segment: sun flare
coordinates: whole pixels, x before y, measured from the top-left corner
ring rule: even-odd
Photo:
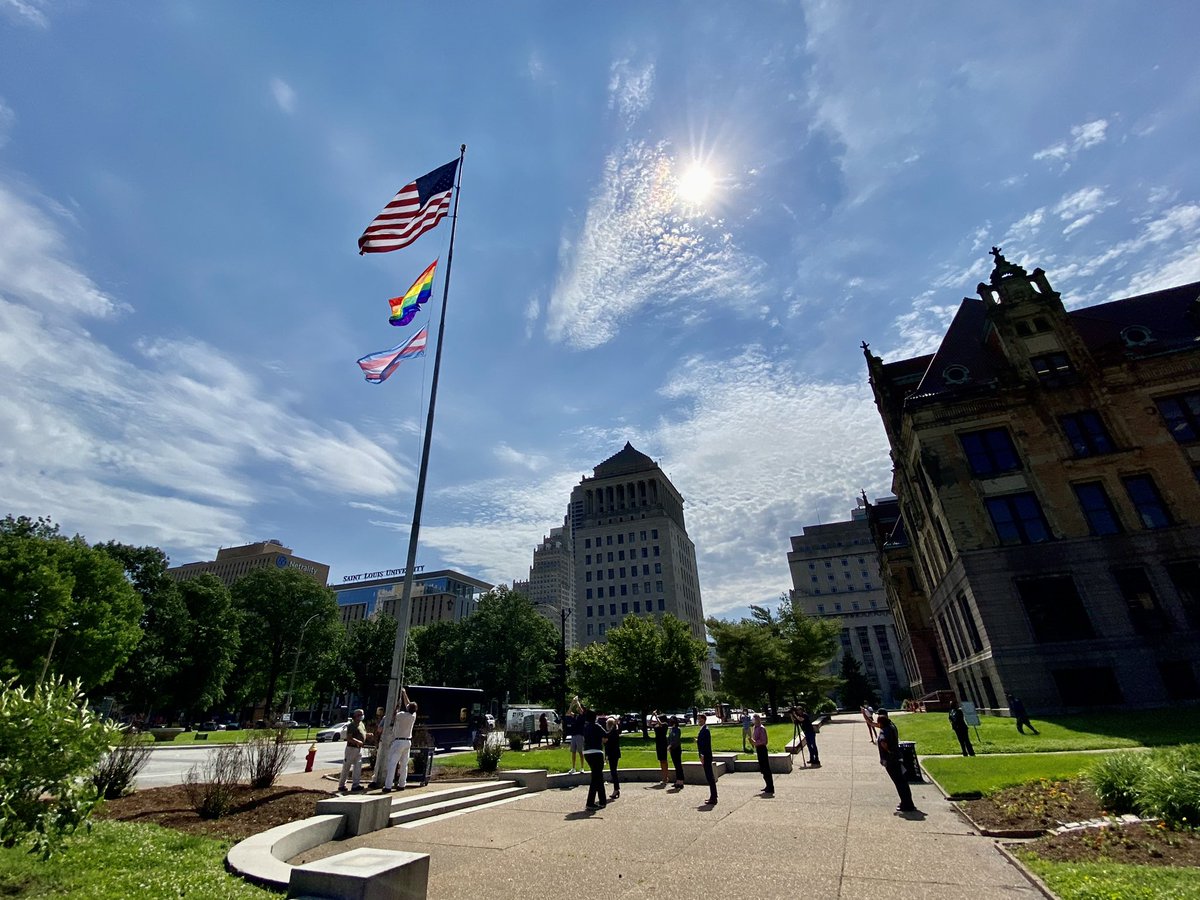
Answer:
[[[685,203],[692,205],[702,205],[712,194],[715,184],[715,178],[709,170],[698,164],[693,164],[679,176],[676,187],[677,196]]]

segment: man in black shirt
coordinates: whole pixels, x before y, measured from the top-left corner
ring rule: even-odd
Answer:
[[[606,797],[603,776],[605,756],[604,746],[606,741],[605,732],[596,721],[596,714],[594,710],[584,709],[580,717],[584,722],[582,738],[584,746],[582,753],[584,759],[590,767],[591,776],[586,808],[592,810],[606,807]]]
[[[912,797],[911,790],[903,771],[897,728],[891,720],[886,709],[876,710],[877,723],[877,746],[881,762],[895,786],[901,803],[895,808],[899,812],[912,812],[916,810]]]
[[[716,781],[713,769],[713,764],[711,735],[708,728],[705,714],[699,714],[698,721],[700,726],[696,742],[706,780],[711,793],[705,805],[716,805],[718,801]]]

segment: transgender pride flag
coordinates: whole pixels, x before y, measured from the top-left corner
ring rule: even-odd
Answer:
[[[402,360],[424,356],[429,330],[425,327],[406,342],[393,348],[365,356],[357,361],[364,374],[367,381],[378,384],[386,380]]]

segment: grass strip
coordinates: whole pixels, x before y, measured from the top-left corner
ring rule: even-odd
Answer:
[[[1097,862],[1087,863],[1046,861],[1029,851],[1017,851],[1016,855],[1056,893],[1061,900],[1193,900],[1200,895],[1200,869],[1184,867],[1148,866]]]
[[[1072,753],[1052,754],[1038,753],[967,757],[921,759],[921,765],[951,797],[977,794],[988,795],[1004,788],[1042,779],[1055,781],[1073,778],[1102,759],[1107,753]]]
[[[0,896],[20,898],[86,897],[90,900],[124,900],[132,898],[186,897],[192,900],[265,900],[280,895],[254,886],[224,871],[224,859],[230,843],[181,833],[154,825],[99,820],[89,831],[80,831],[63,851],[45,862],[19,848],[0,849]]]

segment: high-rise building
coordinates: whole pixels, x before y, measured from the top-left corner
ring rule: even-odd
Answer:
[[[207,573],[216,575],[225,585],[230,585],[253,569],[267,567],[296,569],[310,576],[324,586],[328,582],[329,565],[295,556],[290,548],[285,547],[277,540],[269,539],[256,543],[219,549],[213,561],[194,562],[168,568],[165,574],[177,581],[184,580]]]
[[[908,555],[917,587],[907,598],[934,629],[951,688],[983,708],[1004,709],[1011,694],[1040,711],[1106,706],[1153,706],[1200,698],[1196,659],[1200,656],[1200,282],[1068,311],[1040,268],[1028,273],[994,248],[995,267],[976,298],[964,299],[935,354],[887,363],[864,347],[871,384],[889,441],[900,510],[897,556]]]
[[[787,556],[793,584],[792,601],[806,616],[834,621],[840,627],[840,646],[857,660],[885,707],[894,707],[911,692],[892,614],[888,605],[879,568],[879,560],[864,505],[851,511],[851,521],[805,526],[802,535],[790,537],[791,549]],[[834,675],[840,671],[840,654],[831,667]]]
[[[686,623],[695,639],[706,641],[701,593],[697,575],[695,548],[687,533],[683,513],[684,499],[651,457],[636,450],[628,441],[623,449],[594,468],[592,477],[585,477],[572,491],[568,514],[574,543],[576,639],[581,647],[601,639],[630,615],[661,617],[669,613]],[[711,666],[703,664],[704,689],[712,690]]]
[[[513,589],[529,598],[537,610],[561,631],[565,652],[569,653],[575,646],[575,571],[571,529],[569,521],[564,519],[563,526],[552,529],[535,550],[528,581],[513,581]]]
[[[411,595],[410,626],[415,627],[442,621],[460,621],[473,613],[478,602],[478,595],[491,589],[491,584],[453,570],[415,571]],[[394,570],[393,574],[361,580],[357,576],[333,587],[343,622],[347,625],[380,613],[396,617],[402,597],[404,577],[402,570]]]

